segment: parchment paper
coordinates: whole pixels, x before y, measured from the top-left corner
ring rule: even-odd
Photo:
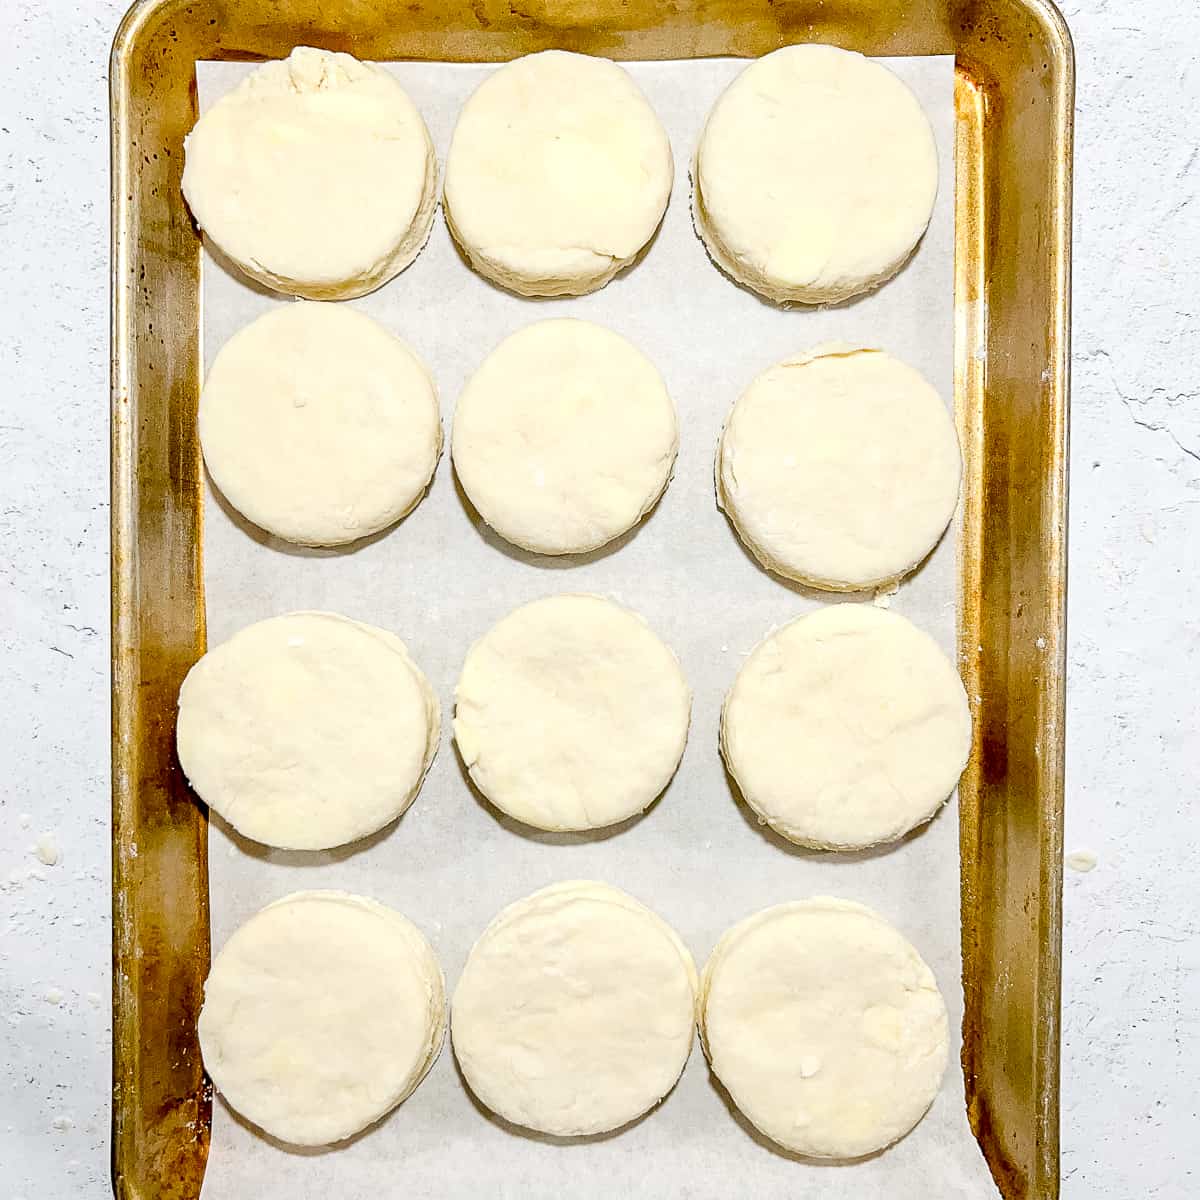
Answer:
[[[788,354],[834,338],[880,346],[920,368],[951,402],[953,332],[953,66],[949,57],[888,61],[919,95],[936,131],[942,171],[930,232],[899,277],[866,299],[827,311],[780,311],[735,286],[709,262],[691,227],[688,167],[703,121],[719,93],[746,65],[735,59],[628,65],[669,131],[677,177],[664,225],[643,262],[595,295],[569,300],[523,301],[484,283],[459,259],[439,214],[430,243],[411,268],[374,295],[352,302],[404,338],[430,366],[438,383],[446,431],[463,381],[505,335],[538,319],[570,315],[596,320],[627,336],[658,364],[680,413],[681,443],[675,478],[648,522],[607,550],[575,560],[537,558],[513,549],[472,520],[444,455],[429,495],[401,525],[349,551],[306,551],[273,540],[238,518],[210,489],[206,503],[204,563],[210,645],[248,623],[292,609],[329,609],[397,631],[433,682],[449,726],[454,684],[468,646],[518,603],[559,591],[601,592],[635,608],[676,651],[695,694],[691,732],[679,773],[662,799],[642,818],[595,836],[541,834],[510,823],[471,793],[447,733],[418,800],[398,823],[363,843],[322,855],[272,851],[242,840],[215,820],[210,843],[213,946],[265,903],[296,889],[330,887],[366,893],[406,913],[432,940],[452,991],[474,938],[501,906],[557,879],[592,877],[629,890],[673,924],[701,964],[725,928],[764,905],[832,893],[877,907],[913,941],[936,973],[949,1005],[953,1047],[943,1089],[924,1121],[893,1149],[860,1164],[835,1166],[796,1162],[775,1151],[726,1105],[697,1043],[679,1086],[641,1123],[610,1137],[561,1144],[507,1127],[474,1103],[456,1070],[449,1043],[426,1081],[405,1104],[352,1143],[329,1151],[299,1152],[271,1143],[216,1101],[205,1200],[389,1197],[644,1197],[660,1200],[821,1195],[823,1200],[995,1196],[967,1123],[956,1051],[961,1018],[958,832],[954,803],[923,830],[890,850],[842,855],[801,851],[764,830],[731,796],[716,748],[720,703],[748,651],[773,627],[832,599],[771,578],[752,561],[713,502],[713,455],[721,425],[735,398],[756,374]],[[411,63],[393,68],[429,123],[441,164],[462,102],[493,67]],[[956,548],[953,529],[924,568],[903,584],[891,603],[955,653]],[[236,329],[283,300],[252,287],[206,257],[203,306],[206,362]],[[250,65],[200,63],[200,103],[206,107],[244,75]]]

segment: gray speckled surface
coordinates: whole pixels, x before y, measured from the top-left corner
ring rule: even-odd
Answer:
[[[1073,1200],[1188,1197],[1200,1182],[1194,1061],[1200,1046],[1200,914],[1193,865],[1200,856],[1200,826],[1193,814],[1200,759],[1200,621],[1190,600],[1200,565],[1200,162],[1192,119],[1200,101],[1200,8],[1167,0],[1073,0],[1065,5],[1079,57],[1067,849],[1095,852],[1095,870],[1066,872],[1063,1195]],[[125,0],[10,0],[0,17],[0,264],[0,317],[0,790],[0,1197],[97,1200],[107,1194],[109,1053],[107,549],[107,51]]]

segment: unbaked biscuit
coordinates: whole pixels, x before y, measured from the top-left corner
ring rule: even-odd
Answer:
[[[268,845],[301,850],[329,849],[362,838],[394,820],[411,805],[437,750],[441,722],[437,701],[428,681],[395,635],[330,613],[296,612],[252,624],[206,653],[190,670],[180,690],[176,748],[186,777],[203,800],[244,836]]]
[[[673,179],[673,163],[668,139],[658,118],[628,73],[611,60],[551,49],[514,60],[491,74],[466,102],[456,126],[446,164],[444,207],[449,229],[475,269],[491,281],[527,296],[579,295],[599,289],[634,260],[653,235],[665,212]]]
[[[814,1158],[847,1160],[873,1153],[895,1142],[919,1121],[937,1094],[949,1058],[947,1010],[933,974],[912,945],[879,915],[862,905],[827,897],[769,907],[731,928],[720,941],[704,970],[701,987],[701,1037],[712,1068],[740,1111],[761,1131],[785,1149]]]
[[[230,1107],[271,1135],[291,1144],[311,1146],[340,1142],[367,1127],[413,1093],[439,1053],[446,1029],[444,980],[432,948],[417,928],[399,913],[367,898],[333,890],[294,893],[265,907],[236,930],[212,961],[197,1029],[205,1068]]]
[[[707,120],[693,165],[693,211],[696,227],[716,263],[734,279],[776,302],[828,303],[841,301],[877,286],[898,272],[927,228],[937,191],[937,153],[931,126],[913,92],[887,68],[858,54],[822,44],[783,47],[749,65],[719,98]]]
[[[539,553],[555,555],[586,552],[601,547],[637,524],[663,493],[673,468],[679,440],[675,409],[655,366],[625,338],[594,323],[573,319],[540,321],[511,335],[494,350],[466,384],[455,411],[452,444],[455,470],[466,492],[483,519],[507,541]]]
[[[206,466],[216,486],[233,507],[254,524],[292,543],[326,546],[346,544],[387,528],[416,507],[428,487],[441,452],[442,436],[436,389],[428,370],[402,341],[361,312],[342,305],[302,302],[274,308],[239,331],[219,350],[204,384],[199,405],[199,436]]]
[[[941,397],[916,370],[878,350],[831,343],[785,360],[757,377],[734,405],[719,443],[716,474],[718,500],[751,552],[765,567],[788,578],[832,590],[861,590],[891,583],[914,569],[935,546],[953,515],[958,501],[961,461],[954,423]]]
[[[550,831],[587,830],[611,825],[641,813],[664,790],[676,770],[685,745],[690,717],[690,693],[676,657],[640,616],[600,596],[558,595],[531,602],[511,612],[475,643],[468,654],[455,693],[454,737],[475,786],[498,808],[520,822]]]
[[[954,666],[931,638],[899,614],[868,605],[846,603],[829,606],[790,622],[766,637],[747,658],[724,702],[720,737],[722,754],[747,803],[765,823],[793,842],[817,848],[848,850],[896,840],[933,816],[953,791],[966,764],[971,744],[971,718],[965,691]]]
[[[622,1127],[658,1103],[674,1086],[690,1053],[694,1034],[697,977],[690,953],[667,923],[626,893],[598,882],[574,881],[547,887],[505,908],[490,924],[473,947],[453,998],[451,1024],[453,1049],[471,1090],[488,1108],[517,1125],[558,1136],[594,1135]]]
[[[372,291],[410,265],[429,236],[437,201],[437,165],[433,146],[422,118],[403,88],[386,70],[344,54],[300,46],[286,59],[263,63],[203,115],[185,140],[184,196],[201,229],[243,272],[274,290],[312,299],[345,299]]]

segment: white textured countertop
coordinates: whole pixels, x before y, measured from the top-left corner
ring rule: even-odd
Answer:
[[[1095,854],[1094,871],[1067,870],[1064,931],[1063,1194],[1069,1200],[1188,1197],[1200,1190],[1196,1063],[1200,1050],[1200,902],[1194,873],[1200,860],[1200,625],[1194,599],[1200,564],[1200,171],[1195,114],[1200,108],[1200,7],[1171,0],[1072,0],[1064,6],[1078,53],[1072,447],[1067,849]],[[0,270],[0,843],[0,1200],[95,1200],[108,1194],[109,1038],[107,55],[125,0],[9,0],[0,19]]]

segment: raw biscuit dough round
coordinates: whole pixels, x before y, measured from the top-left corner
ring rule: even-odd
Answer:
[[[601,883],[573,881],[547,887],[505,908],[486,929],[472,949],[453,998],[451,1022],[453,1049],[471,1090],[484,1105],[514,1124],[557,1136],[595,1135],[627,1125],[659,1102],[675,1084],[689,1056],[694,1036],[697,978],[691,954],[666,922],[626,893]]]
[[[429,683],[396,635],[331,613],[297,612],[254,623],[210,650],[191,668],[180,690],[176,748],[185,774],[200,797],[244,836],[265,844],[289,849],[318,850],[349,843],[378,830],[403,813],[413,801],[437,750],[440,731],[440,707]]]
[[[273,290],[314,299],[346,299],[372,291],[410,265],[429,236],[437,201],[437,163],[425,122],[402,87],[385,69],[350,56],[301,46],[286,59],[264,63],[201,117],[185,141],[184,197],[201,228],[242,271]]]
[[[579,295],[599,289],[636,258],[656,230],[665,212],[673,180],[673,162],[667,135],[653,110],[628,73],[610,60],[551,49],[520,58],[499,68],[470,96],[457,122],[446,164],[444,206],[449,229],[477,272],[509,290],[528,296]]]
[[[865,906],[827,896],[773,906],[746,919],[724,934],[704,970],[701,988],[701,1038],[713,1070],[740,1111],[764,1134],[789,1151],[814,1158],[848,1160],[879,1151],[899,1139],[920,1120],[937,1094],[948,1060],[948,1025],[945,1004],[933,974],[912,945],[882,917]]]
[[[916,370],[880,351],[839,344],[826,345],[784,361],[758,376],[733,407],[720,441],[716,473],[718,501],[755,557],[767,568],[786,577],[831,590],[859,590],[892,582],[915,568],[935,546],[952,517],[958,501],[961,461],[954,423],[940,396]]]
[[[433,950],[421,932],[401,914],[373,900],[339,891],[307,891],[291,894],[259,911],[235,931],[212,962],[197,1027],[204,1065],[216,1087],[234,1109],[270,1135],[294,1145],[325,1145],[352,1137],[412,1094],[439,1054],[446,1026],[444,979]]]
[[[826,607],[789,623],[766,637],[748,657],[724,703],[720,734],[722,754],[747,803],[763,821],[792,842],[817,848],[847,850],[893,841],[932,817],[955,788],[971,751],[971,718],[965,691],[953,665],[932,638],[898,614],[869,605],[845,603]]]
[[[508,614],[470,648],[457,686],[453,734],[473,782],[493,805],[518,821],[548,831],[586,830],[612,825],[644,811],[665,788],[676,770],[685,745],[690,717],[690,693],[676,657],[640,616],[600,596],[558,595],[528,603]]]
[[[595,550],[635,526],[657,501],[668,483],[679,443],[675,409],[655,366],[624,337],[588,321],[556,318],[529,326],[504,339],[469,380],[455,409],[452,459],[460,482],[483,519],[506,540],[537,553],[557,555]]]
[[[387,528],[416,507],[428,486],[441,451],[442,435],[436,389],[427,369],[405,344],[368,316],[342,305],[300,302],[270,310],[235,334],[219,351],[204,384],[199,405],[199,434],[205,462],[213,481],[231,505],[254,524],[292,543],[323,546],[346,544]]]
[[[750,64],[721,95],[708,118],[693,164],[693,212],[697,229],[716,263],[737,281],[776,302],[836,303],[878,286],[899,271],[928,226],[937,190],[937,153],[931,126],[912,91],[889,69],[852,51],[811,44],[783,47]]]

